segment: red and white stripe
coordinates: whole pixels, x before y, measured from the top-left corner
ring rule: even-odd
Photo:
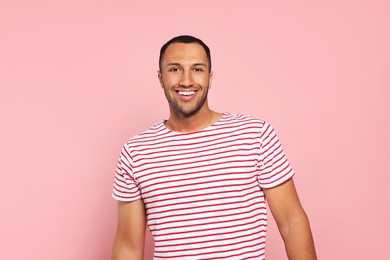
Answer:
[[[262,188],[272,188],[290,179],[294,173],[284,153],[274,130],[269,124],[261,120],[239,114],[224,113],[218,122],[202,130],[190,133],[179,133],[171,131],[165,127],[163,122],[158,123],[145,132],[130,139],[123,147],[117,166],[112,197],[121,201],[131,201],[143,198],[147,212],[147,222],[155,241],[154,259],[264,259],[265,240],[267,220],[266,205]]]

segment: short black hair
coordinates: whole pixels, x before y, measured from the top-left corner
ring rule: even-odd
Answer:
[[[209,65],[209,73],[211,70],[211,56],[209,47],[201,40],[195,37],[188,35],[181,35],[173,38],[167,42],[162,46],[160,50],[159,63],[159,68],[161,72],[162,60],[162,58],[168,46],[174,43],[186,43],[184,44],[195,43],[200,44],[204,49],[206,53],[207,58]]]

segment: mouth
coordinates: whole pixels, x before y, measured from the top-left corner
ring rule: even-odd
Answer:
[[[182,91],[176,90],[177,93],[182,96],[190,96],[194,95],[196,91],[190,90],[192,91]]]

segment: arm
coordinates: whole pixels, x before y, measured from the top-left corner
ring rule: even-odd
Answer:
[[[313,240],[308,219],[301,205],[292,179],[278,186],[264,190],[268,203],[268,204],[275,219],[281,235],[284,241],[288,257],[291,260],[315,260],[317,259]]]
[[[118,202],[118,221],[116,234],[113,247],[112,256],[112,260],[127,260],[131,259],[138,260],[143,260],[144,246],[145,233],[146,223],[146,217],[144,205],[142,199],[134,201],[130,202]]]

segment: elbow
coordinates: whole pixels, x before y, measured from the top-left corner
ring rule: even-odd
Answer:
[[[310,227],[309,220],[305,212],[303,211],[300,212],[286,218],[283,222],[279,223],[277,223],[278,225],[279,231],[283,239],[287,238],[288,237],[292,234],[293,234],[310,231]]]
[[[121,239],[116,238],[114,242],[113,248],[112,251],[112,260],[123,260],[128,259],[141,260],[143,259],[144,249],[143,244],[138,244],[130,243]]]

